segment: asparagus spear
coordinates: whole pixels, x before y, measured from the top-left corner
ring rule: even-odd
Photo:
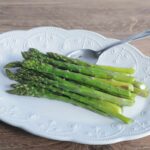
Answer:
[[[71,80],[81,83],[89,85],[94,87],[98,89],[101,89],[111,94],[126,98],[132,98],[132,95],[130,91],[117,87],[114,86],[109,84],[110,83],[103,82],[97,78],[92,77],[88,77],[88,76],[77,73],[71,72],[67,70],[62,70],[54,67],[48,64],[33,60],[25,60],[22,65],[26,68],[35,70],[40,72],[47,73],[51,74],[52,73],[56,75],[57,76],[65,78]]]
[[[145,84],[141,82],[137,81],[134,81],[133,86],[134,84],[134,89],[133,93],[137,94],[141,96],[146,97],[149,95],[149,90]]]
[[[32,59],[37,60],[37,59],[43,62],[51,64],[58,67],[58,68],[65,69],[70,70],[68,71],[78,72],[82,74],[83,74],[100,78],[112,79],[113,77],[116,80],[128,82],[132,82],[131,83],[135,80],[134,77],[128,76],[124,74],[110,71],[103,68],[88,67],[88,69],[87,70],[87,66],[84,66],[72,64],[65,62],[60,61],[50,58],[46,55],[42,53],[37,50],[33,49],[31,49],[27,52],[22,52],[23,57],[26,59]]]
[[[102,81],[111,85],[125,89],[130,91],[134,91],[134,86],[132,84],[124,82],[117,81],[113,79],[98,79],[101,80],[102,83]]]
[[[106,69],[112,71],[124,73],[131,74],[132,74],[136,71],[132,68],[124,68],[116,67],[112,67],[101,65],[94,65],[81,61],[77,59],[75,59],[69,58],[63,55],[58,54],[50,52],[47,53],[47,54],[50,58],[54,58],[54,59],[62,61],[67,62],[78,65],[91,67],[99,69]]]
[[[56,74],[52,74],[48,76],[52,79],[50,79],[45,76],[41,75],[36,75],[36,74],[33,70],[30,74],[30,71],[27,71],[21,72],[17,74],[12,73],[12,72],[7,69],[6,72],[7,76],[12,79],[20,82],[25,81],[25,80],[37,82],[45,84],[48,86],[48,85],[52,85],[56,87],[65,90],[63,91],[67,91],[79,94],[84,96],[93,98],[99,100],[103,100],[116,104],[120,106],[130,106],[134,104],[134,100],[131,100],[118,97],[105,93],[96,90],[92,88],[87,87],[82,85],[77,84],[73,82],[67,81],[63,79],[56,76],[54,75]]]
[[[32,81],[23,81],[19,80],[23,83],[19,84],[11,84],[11,88],[12,87],[15,89],[13,90],[8,90],[8,93],[13,94],[22,95],[29,95],[30,92],[30,96],[33,96],[40,97],[40,93],[41,91],[35,94],[35,92],[31,92],[33,91],[31,89],[28,93],[23,89],[29,86],[35,89],[35,87],[40,88],[43,90],[48,91],[50,91],[50,94],[49,92],[47,93],[54,96],[46,97],[45,95],[45,99],[46,98],[62,100],[62,101],[67,99],[70,98],[70,100],[64,102],[68,102],[72,104],[77,105],[82,107],[93,111],[96,112],[98,111],[98,113],[103,115],[107,116],[109,115],[99,110],[100,109],[99,106],[101,103],[102,102],[98,103],[94,98],[94,100],[92,103],[91,99],[87,98],[88,97],[83,97],[77,94],[71,92],[67,92],[62,90],[49,85],[49,88],[46,87],[46,85],[40,83],[39,85],[36,81],[36,83]],[[115,112],[121,113],[121,108],[114,104],[115,107],[114,112],[117,111]],[[78,103],[80,104],[81,102],[81,105],[78,105]],[[74,99],[75,101],[75,102],[73,101]],[[95,105],[95,110],[94,108]],[[89,105],[88,103],[89,101]],[[114,108],[113,106],[112,108]],[[54,94],[56,95],[53,95]],[[60,99],[59,98],[60,96]],[[107,108],[106,109],[107,111]]]
[[[135,73],[135,69],[133,68],[127,68],[115,67],[103,65],[100,65],[101,70],[102,69],[106,69],[111,71],[123,73],[130,74],[134,74]]]
[[[122,112],[120,107],[114,104],[112,104],[112,108],[111,106],[110,108],[108,104],[107,107],[105,107],[108,102],[102,101],[98,101],[95,99],[93,99],[81,96],[77,94],[71,92],[65,91],[61,89],[51,86],[53,85],[48,85],[48,86],[44,84],[35,82],[33,81],[26,81],[22,84],[13,84],[10,86],[16,89],[20,89],[22,86],[27,85],[32,86],[30,87],[35,87],[47,90],[53,92],[51,93],[56,93],[58,95],[66,96],[71,99],[78,101],[82,103],[84,103],[93,107],[99,110],[101,110],[105,109],[105,111],[108,109],[114,108],[114,112],[120,113]],[[22,92],[24,92],[23,90]]]
[[[102,79],[98,79],[99,81],[103,83],[104,82],[111,85],[121,87],[119,88],[123,88],[127,90],[133,91],[134,89],[133,85],[128,83],[117,81],[112,79],[110,80]],[[36,73],[32,70],[29,71],[28,69],[22,68],[21,69],[20,68],[18,72],[22,74],[26,73],[27,71],[29,74],[36,75],[39,73],[37,71]],[[50,75],[45,73],[45,76],[49,77],[48,76]]]
[[[121,120],[126,123],[131,123],[133,120],[122,115],[121,112],[120,108],[118,106],[108,102],[101,101],[96,107],[94,103],[94,107],[90,105],[85,104],[84,102],[87,101],[87,99],[83,99],[83,104],[82,102],[73,100],[68,98],[64,96],[59,96],[54,94],[56,94],[58,89],[53,89],[54,93],[52,91],[51,93],[47,90],[43,88],[42,89],[42,90],[37,87],[32,86],[34,85],[24,84],[24,85],[20,85],[20,87],[16,88],[13,90],[8,91],[9,93],[14,94],[21,95],[25,95],[39,97],[45,97],[50,99],[54,98],[55,99],[59,99],[57,100],[63,101],[74,104],[93,111],[100,114],[102,113],[106,113],[107,115],[115,117]],[[91,104],[90,100],[88,100]],[[93,103],[92,104],[93,106]]]
[[[99,82],[101,82],[101,84],[105,83],[103,84],[108,83],[110,85],[117,87],[118,87],[131,91],[135,90],[134,89],[134,88],[132,84],[123,82],[117,81],[113,79],[104,79],[98,78]],[[20,66],[21,67],[22,66],[22,62],[12,62],[8,64],[4,67],[7,68],[15,68]],[[31,59],[32,58],[30,54],[29,56],[29,53],[25,52],[21,53],[24,55],[24,58],[29,59],[30,58]],[[88,71],[87,72],[89,71],[86,69],[84,69]],[[34,56],[33,59],[35,59]],[[36,58],[37,60],[37,57]]]
[[[134,81],[133,86],[134,84],[134,87],[138,88],[143,90],[147,88],[145,84],[141,82],[137,81]]]
[[[7,91],[8,93],[18,95],[26,96],[41,97],[51,99],[55,99],[61,101],[62,101],[73,104],[74,105],[80,106],[80,107],[88,109],[95,112],[99,114],[108,115],[106,114],[105,113],[95,109],[89,105],[83,103],[77,102],[79,101],[75,101],[71,99],[69,99],[69,98],[62,95],[60,95],[57,93],[53,93],[45,89],[39,89],[33,86],[25,84],[21,84],[23,85],[10,85],[15,88],[14,89],[8,90]]]
[[[134,87],[134,89],[133,93],[134,93],[141,96],[146,97],[148,97],[149,93],[149,91],[146,87],[146,89],[141,89]]]

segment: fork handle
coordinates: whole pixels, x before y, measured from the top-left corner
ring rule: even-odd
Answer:
[[[130,36],[122,40],[115,42],[112,43],[108,45],[101,49],[102,50],[97,51],[98,56],[99,55],[105,51],[111,48],[125,43],[133,41],[144,38],[145,37],[146,37],[150,36],[150,30],[146,30],[146,31],[136,34]]]

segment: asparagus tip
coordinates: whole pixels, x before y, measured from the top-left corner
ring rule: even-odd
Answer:
[[[7,68],[12,68],[21,67],[21,63],[22,64],[20,61],[17,61],[9,63],[4,66],[5,70]]]
[[[13,89],[9,90],[6,90],[7,93],[12,94],[16,94],[15,91],[16,90],[11,90]]]

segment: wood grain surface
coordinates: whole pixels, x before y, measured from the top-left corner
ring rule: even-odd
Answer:
[[[122,38],[128,35],[150,28],[150,0],[0,0],[0,32],[12,30],[25,29],[29,29],[33,27],[42,26],[53,26],[62,27],[68,29],[86,29],[90,30],[95,31],[109,37]],[[0,150],[66,150],[150,150],[150,136],[142,139],[114,144],[110,145],[97,146],[85,145],[68,142],[64,142],[49,140],[43,138],[37,137],[14,127],[9,126],[4,123],[0,122]],[[150,39],[144,39],[146,40],[138,41],[132,43],[137,47],[144,53],[150,56]]]

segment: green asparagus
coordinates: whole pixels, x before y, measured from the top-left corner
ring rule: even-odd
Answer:
[[[60,95],[57,94],[59,93],[53,93],[45,89],[39,89],[33,86],[25,84],[17,85],[13,85],[15,84],[11,85],[14,89],[8,90],[7,91],[8,93],[13,94],[20,95],[29,96],[38,97],[42,97],[50,99],[55,99],[61,101],[62,101],[73,104],[74,105],[75,105],[91,110],[100,114],[106,115],[108,115],[103,112],[99,111],[88,105],[83,103],[81,103],[77,101],[72,100],[67,97]]]
[[[148,97],[149,93],[149,91],[146,87],[146,89],[140,89],[135,87],[133,93],[134,93],[141,96],[146,97]]]
[[[98,91],[92,88],[87,87],[82,85],[77,84],[73,82],[67,81],[63,79],[56,76],[54,75],[56,74],[50,74],[52,75],[48,77],[52,78],[50,79],[45,76],[40,75],[36,75],[36,73],[28,71],[21,72],[17,74],[15,74],[8,70],[6,70],[6,73],[9,78],[17,81],[22,82],[22,78],[24,82],[24,80],[26,80],[43,83],[44,84],[48,85],[52,85],[56,87],[65,90],[63,91],[67,91],[79,94],[84,96],[93,98],[99,100],[103,100],[116,104],[120,106],[130,106],[134,104],[134,99],[132,100],[126,99],[119,97],[114,96],[109,94]]]
[[[111,71],[123,73],[130,74],[134,74],[135,73],[135,69],[133,68],[128,68],[114,67],[110,66],[100,65],[99,68],[104,69],[110,70]]]
[[[135,81],[134,77],[130,76],[120,73],[110,71],[102,68],[88,67],[88,70],[86,66],[83,66],[72,64],[65,62],[62,63],[62,62],[48,57],[48,56],[42,53],[37,50],[33,49],[31,49],[27,52],[22,52],[23,57],[26,59],[30,59],[39,60],[45,63],[48,63],[62,69],[63,69],[67,70],[66,69],[70,71],[77,72],[83,74],[100,78],[112,79],[113,77],[116,80],[123,81],[131,83]]]
[[[149,96],[149,91],[145,84],[136,80],[131,74],[135,73],[133,68],[124,68],[107,66],[99,65],[101,66],[86,63],[76,59],[72,59],[65,56],[49,52],[50,53],[44,54],[39,51],[32,48],[28,50],[30,51],[22,52],[22,55],[25,60],[12,62],[8,64],[4,67],[7,75],[11,79],[16,81],[20,83],[10,85],[13,89],[9,90],[8,93],[20,95],[39,97],[44,97],[50,99],[55,99],[73,104],[93,111],[97,113],[110,116],[115,117],[121,120],[126,123],[132,122],[133,120],[123,115],[121,111],[121,106],[130,106],[134,104],[135,100],[135,96],[138,95],[145,97]]]
[[[132,98],[132,95],[130,91],[122,88],[116,87],[112,85],[108,84],[110,83],[103,82],[97,78],[93,77],[90,77],[82,74],[71,72],[67,70],[63,70],[56,68],[55,68],[51,65],[37,61],[33,60],[25,60],[22,65],[26,68],[28,69],[32,69],[42,73],[47,73],[51,74],[52,73],[56,75],[56,76],[63,77],[63,78],[71,80],[88,85],[101,90],[101,89],[111,94],[126,98]]]
[[[128,83],[117,81],[113,79],[104,79],[98,78],[99,82],[101,82],[102,85],[104,83],[105,85],[105,83],[113,86],[118,87],[131,91],[135,90],[134,89],[133,85],[130,83]],[[22,66],[22,62],[13,62],[8,64],[4,67],[7,68],[15,68],[20,66],[21,67]],[[26,52],[23,52],[23,55],[25,55]],[[26,56],[25,56],[26,58],[30,58]],[[101,87],[104,88],[106,87]]]
[[[101,65],[94,65],[81,61],[77,59],[72,59],[67,57],[63,55],[58,54],[50,52],[47,53],[47,54],[50,58],[54,58],[54,59],[70,63],[83,66],[96,68],[99,69],[106,69],[112,71],[124,73],[131,74],[132,74],[136,71],[132,68],[127,68],[113,67]]]
[[[96,99],[92,99],[87,97],[84,97],[74,93],[66,91],[63,90],[52,86],[53,85],[47,85],[40,83],[39,83],[32,81],[26,81],[22,84],[12,84],[11,87],[15,88],[20,90],[21,87],[25,85],[25,84],[30,86],[32,87],[36,87],[40,89],[41,87],[41,89],[45,89],[52,92],[52,93],[56,93],[58,95],[66,96],[71,99],[78,101],[82,103],[84,103],[93,107],[100,110],[104,108],[106,109],[104,110],[106,111],[107,109],[111,109],[111,107],[110,108],[109,105],[105,108],[104,106],[102,106],[108,103],[109,102],[101,101],[97,101]],[[112,107],[113,109],[115,106],[114,113],[115,111],[117,111],[115,112],[120,113],[122,112],[120,107],[114,104],[111,105],[114,106],[114,107]],[[22,92],[24,92],[23,90]]]
[[[130,83],[128,83],[117,81],[113,79],[98,79],[102,81],[100,82],[104,82],[114,86],[122,88],[130,91],[134,91],[134,86]]]
[[[143,90],[146,89],[146,85],[143,83],[138,81],[134,81],[133,86],[134,84],[134,87],[138,88]]]
[[[57,88],[52,89],[51,93],[43,87],[41,91],[41,88],[35,87],[33,85],[27,84],[23,84],[25,85],[20,85],[19,87],[14,89],[15,90],[9,90],[8,93],[20,95],[25,95],[39,97],[45,97],[50,99],[54,99],[52,98],[59,100],[74,104],[81,107],[95,111],[95,112],[100,114],[102,113],[106,113],[107,115],[115,117],[121,120],[126,123],[131,123],[133,120],[129,118],[128,118],[121,114],[121,110],[118,106],[108,102],[100,101],[101,102],[96,105],[93,103],[94,101],[90,102],[92,101],[83,97],[82,96],[82,101],[81,103],[81,98],[79,102],[78,99],[74,100],[71,99],[62,95],[54,95],[56,94],[60,93],[59,92]],[[89,101],[90,105],[87,105]],[[79,98],[81,97],[80,95]],[[54,90],[54,94],[53,92]]]

